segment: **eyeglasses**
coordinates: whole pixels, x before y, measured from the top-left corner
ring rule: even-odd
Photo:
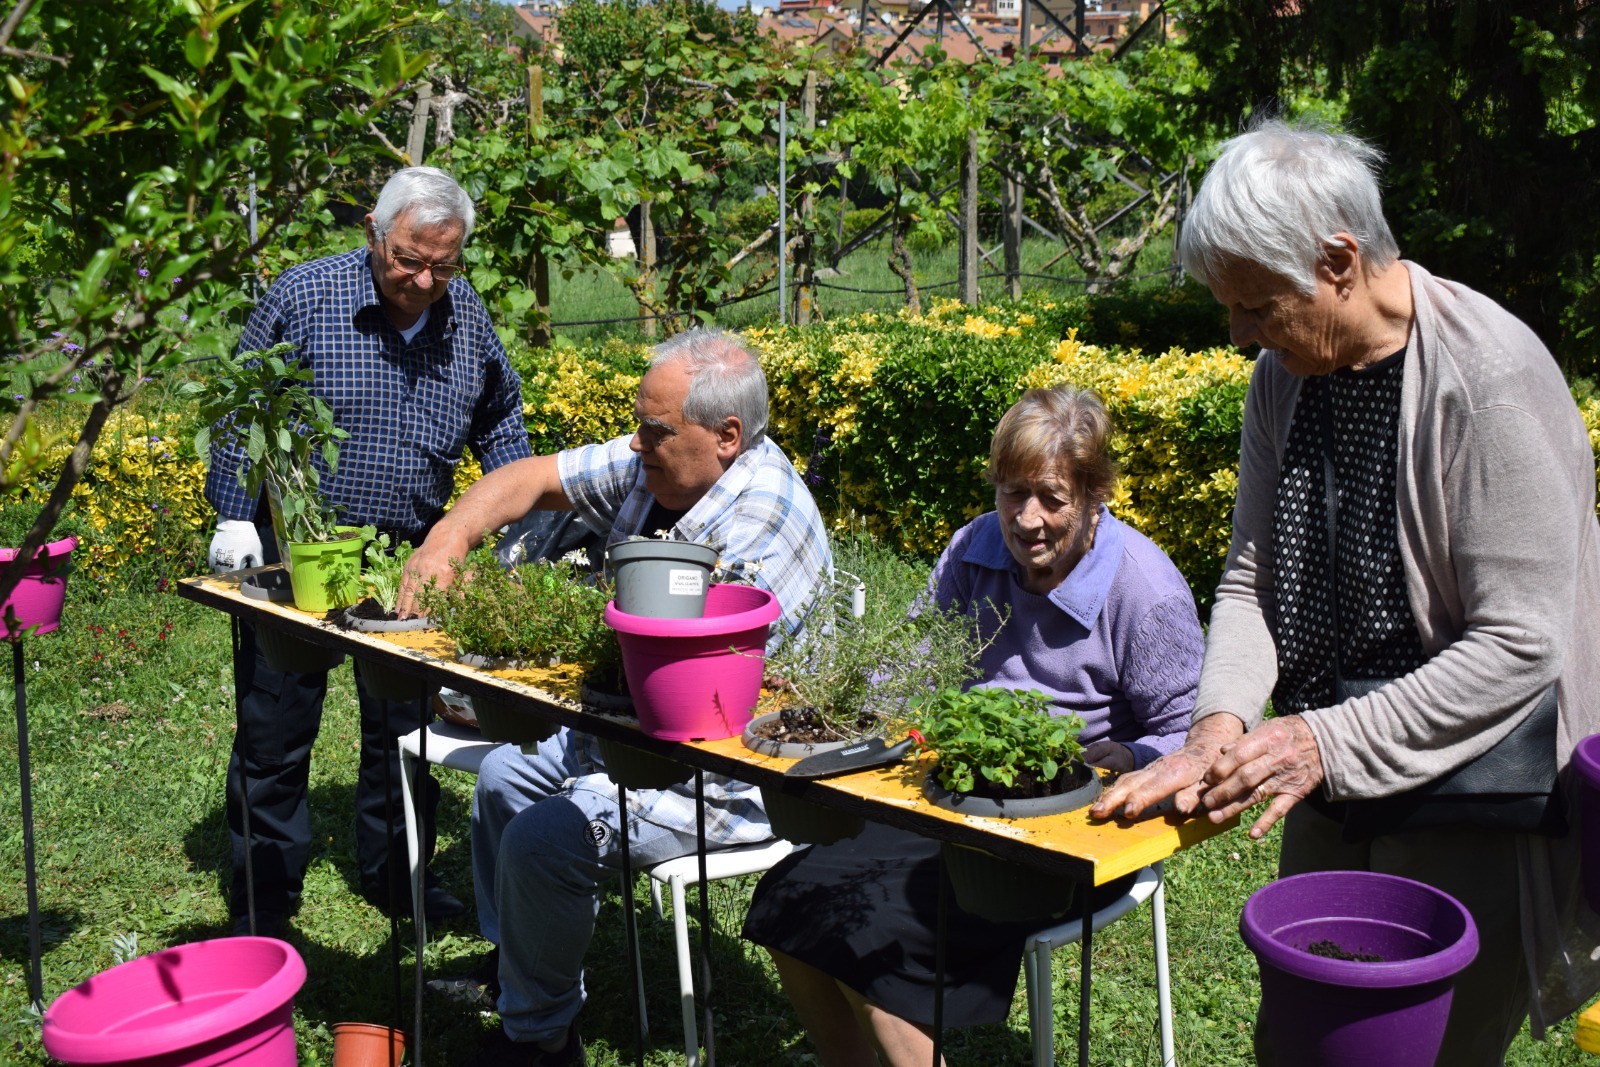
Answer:
[[[394,253],[384,237],[383,242],[391,262],[404,276],[414,276],[421,273],[425,270],[429,271],[434,279],[449,282],[461,268],[460,263],[431,263],[412,256]]]
[[[641,422],[638,426],[636,431],[642,445],[646,448],[652,450],[659,448],[664,441],[678,435],[678,431],[664,424],[653,422]]]

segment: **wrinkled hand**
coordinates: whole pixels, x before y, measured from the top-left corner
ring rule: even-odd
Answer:
[[[1258,839],[1300,801],[1321,785],[1324,775],[1316,739],[1302,716],[1286,716],[1267,721],[1232,744],[1224,745],[1218,758],[1205,775],[1207,788],[1201,800],[1214,822],[1220,822],[1264,801],[1269,804],[1248,831],[1252,839]]]
[[[455,577],[453,562],[464,558],[466,547],[452,544],[436,530],[413,553],[407,561],[402,574],[395,610],[398,618],[409,618],[418,613],[417,595],[432,582],[442,589],[451,585]]]
[[[1108,787],[1090,809],[1090,817],[1097,819],[1118,818],[1137,819],[1149,808],[1171,797],[1176,810],[1183,815],[1192,814],[1200,805],[1200,796],[1207,790],[1206,775],[1219,756],[1224,746],[1238,739],[1245,732],[1242,720],[1232,714],[1213,714],[1191,727],[1183,748],[1149,763],[1144,769],[1124,774]]]
[[[261,538],[254,523],[241,520],[221,520],[208,549],[208,561],[214,574],[251,568],[262,565],[265,561]]]
[[[1083,761],[1089,765],[1120,773],[1132,771],[1134,767],[1134,758],[1128,747],[1118,742],[1104,739],[1095,742],[1086,747],[1083,754]]]

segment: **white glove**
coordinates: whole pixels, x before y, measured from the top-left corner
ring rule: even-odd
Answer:
[[[260,535],[254,523],[241,520],[221,520],[210,544],[208,559],[214,574],[259,566],[265,561]]]

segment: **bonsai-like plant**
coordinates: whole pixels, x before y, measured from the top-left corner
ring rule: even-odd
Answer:
[[[1065,790],[1056,787],[1058,777],[1075,778],[1080,771],[1082,747],[1078,737],[1084,723],[1076,714],[1053,715],[1049,698],[1038,690],[1017,691],[1001,687],[946,688],[925,694],[913,702],[911,720],[939,757],[935,773],[940,785],[953,792],[993,796],[1048,795]]]
[[[350,536],[321,495],[319,472],[312,458],[320,456],[331,475],[337,468],[339,442],[350,435],[335,425],[331,407],[312,391],[313,369],[288,360],[295,347],[287,341],[264,351],[242,353],[236,358],[220,354],[220,370],[208,381],[186,383],[182,395],[199,400],[199,413],[204,425],[195,435],[196,453],[208,464],[214,426],[228,443],[243,443],[244,457],[235,473],[240,486],[253,497],[266,488],[273,507],[275,528],[290,542],[313,543],[341,540]]]
[[[574,560],[534,561],[511,571],[504,568],[487,546],[482,546],[454,565],[456,580],[444,590],[430,584],[420,592],[421,609],[456,643],[461,653],[539,666],[553,659],[585,666],[590,673],[598,673],[618,657],[615,636],[602,620],[608,596],[603,586],[591,582]]]
[[[799,636],[787,635],[767,654],[767,676],[782,684],[766,701],[762,711],[782,710],[791,730],[808,718],[817,741],[840,740],[878,733],[907,718],[912,702],[931,689],[955,688],[979,675],[978,660],[984,647],[969,615],[926,607],[906,615],[892,611],[866,612],[857,617],[851,610],[851,588],[824,576],[806,616],[806,627]]]

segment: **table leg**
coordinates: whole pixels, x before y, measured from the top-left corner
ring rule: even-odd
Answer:
[[[625,948],[629,967],[633,976],[636,1067],[644,1067],[644,1029],[641,1011],[643,1000],[643,979],[637,939],[636,917],[634,911],[633,880],[630,852],[629,815],[626,801],[626,787],[617,782],[621,863],[621,881],[625,930]]]
[[[936,912],[936,933],[933,1017],[933,1042],[932,1067],[943,1067],[942,1052],[944,992],[949,904],[944,851],[941,847],[939,851],[939,867]]]
[[[1091,886],[1080,886],[1081,907],[1082,911],[1080,945],[1080,987],[1078,1033],[1078,1067],[1089,1067],[1090,1033],[1089,1029],[1093,922],[1094,913],[1091,901]]]
[[[256,936],[255,885],[253,875],[253,836],[245,754],[248,750],[247,725],[238,714],[237,700],[240,691],[239,676],[239,660],[241,641],[241,620],[236,616],[230,616],[233,660],[236,726],[239,736],[238,744],[239,764],[239,788],[244,846],[244,861],[246,896],[247,928],[251,936]]]
[[[424,1067],[423,1048],[424,995],[425,983],[424,954],[427,932],[424,900],[426,863],[418,862],[414,875],[412,900],[417,903],[413,916],[416,935],[416,955],[414,973],[414,1009],[415,1019],[411,1041],[413,1067]],[[421,678],[417,678],[418,692],[419,750],[412,793],[412,823],[417,828],[419,861],[421,856],[426,831],[423,817],[424,805],[430,774],[427,749],[428,729],[432,719],[427,682]]]
[[[394,898],[395,876],[396,872],[393,837],[388,828],[393,827],[396,808],[393,779],[390,766],[396,755],[395,741],[385,721],[382,727],[384,739],[383,754],[385,837],[385,876],[388,884],[381,889],[387,894],[389,915],[392,983],[392,1023],[395,1029],[403,1029],[403,998],[401,972],[400,921]]]
[[[36,1012],[43,1012],[42,977],[42,939],[38,895],[31,790],[31,763],[28,744],[23,643],[20,638],[13,642],[13,673],[20,779],[20,792],[25,860],[25,877],[29,938],[29,987],[31,1003]]]
[[[699,874],[700,961],[705,1059],[706,1067],[716,1067],[715,1048],[712,975],[710,962],[711,942],[711,925],[709,903],[709,881],[707,871],[707,854],[705,834],[704,772],[696,768],[695,778],[698,876]]]

